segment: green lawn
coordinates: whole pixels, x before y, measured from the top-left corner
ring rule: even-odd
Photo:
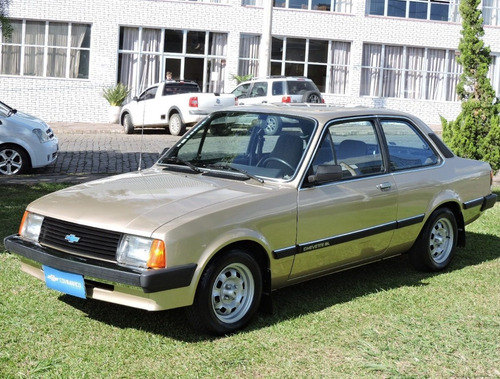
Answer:
[[[421,273],[413,270],[404,256],[274,292],[274,315],[260,313],[247,329],[231,336],[215,338],[197,334],[190,329],[181,310],[151,313],[96,301],[74,298],[45,288],[43,283],[20,271],[18,258],[0,249],[0,377],[87,378],[107,377],[118,378],[215,377],[242,378],[272,377],[399,378],[500,378],[500,207],[499,203],[468,228],[467,248],[459,250],[449,270],[438,274]],[[60,187],[46,185],[37,187],[3,186],[0,202],[0,238],[16,231],[24,209],[28,201]]]

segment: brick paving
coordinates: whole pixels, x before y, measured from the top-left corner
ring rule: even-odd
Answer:
[[[130,135],[125,135],[119,125],[101,124],[77,124],[55,123],[50,125],[58,138],[60,150],[58,158],[55,163],[46,167],[34,170],[28,174],[7,178],[1,178],[2,182],[9,183],[61,182],[76,183],[83,182],[101,177],[138,170],[140,165],[142,169],[151,167],[164,149],[173,145],[180,138],[169,135],[165,130],[146,130],[144,134],[138,133]]]

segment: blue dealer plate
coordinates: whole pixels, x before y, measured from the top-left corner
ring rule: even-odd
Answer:
[[[86,299],[86,294],[84,280],[82,275],[75,274],[62,271],[47,266],[43,266],[43,269],[45,277],[45,282],[47,287],[64,293]]]

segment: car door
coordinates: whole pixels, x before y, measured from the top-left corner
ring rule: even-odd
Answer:
[[[310,167],[309,174],[317,172],[319,165],[335,165],[342,170],[342,178],[326,183],[305,185],[298,193],[298,209],[297,252],[291,274],[291,280],[373,259],[384,254],[389,245],[396,223],[398,203],[398,193],[394,180],[387,170],[374,120],[367,119],[339,122],[329,126],[321,142]]]
[[[159,86],[155,86],[147,89],[140,95],[137,101],[137,105],[136,114],[134,114],[134,124],[139,125],[153,125],[159,123],[159,112],[157,112],[155,104],[155,96]]]
[[[406,119],[382,118],[380,124],[388,145],[388,161],[395,181],[399,191],[399,203],[397,219],[400,224],[406,226],[396,229],[392,245],[399,246],[406,245],[410,247],[414,242],[423,226],[424,218],[428,216],[429,206],[436,195],[437,189],[442,185],[443,177],[440,155],[433,149],[431,144],[411,121]]]

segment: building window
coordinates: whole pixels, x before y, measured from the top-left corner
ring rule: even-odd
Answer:
[[[350,61],[350,50],[351,44],[346,42],[295,38],[287,37],[273,37],[272,41],[271,58],[271,75],[306,76],[313,80],[322,93],[345,94],[347,89]]]
[[[280,8],[325,11],[330,11],[342,13],[352,13],[352,0],[273,0],[273,7]],[[263,6],[264,2],[270,0],[242,0],[242,6]]]
[[[492,54],[492,59],[489,70],[489,74],[488,77],[490,78],[492,86],[495,91],[497,95],[497,97],[500,97],[500,54]]]
[[[496,26],[500,25],[500,0],[482,0],[482,9],[484,24]]]
[[[13,31],[10,37],[2,36],[0,48],[0,73],[4,75],[12,75],[46,77],[88,79],[89,75],[90,48],[91,26],[87,24],[57,22],[18,20],[11,20]]]
[[[259,56],[260,36],[257,35],[241,34],[240,37],[239,59],[238,76],[244,76],[250,75],[253,77],[258,77],[258,60]]]
[[[370,15],[375,15],[427,20],[442,21],[458,22],[460,17],[458,8],[459,6],[459,0],[367,0],[366,7],[366,13]],[[491,1],[500,1],[500,0],[488,0]]]
[[[132,89],[131,94],[138,94],[151,85],[164,79],[167,72],[171,72],[173,79],[188,80],[195,80],[203,91],[216,92],[224,92],[224,84],[227,48],[227,33],[219,33],[182,30],[158,29],[138,27],[120,27],[120,34],[118,72],[118,81],[123,83]]]
[[[361,84],[360,95],[365,96],[403,98],[445,101],[457,101],[456,87],[462,70],[461,66],[456,62],[454,50],[448,50],[414,47],[365,44],[363,50]]]

